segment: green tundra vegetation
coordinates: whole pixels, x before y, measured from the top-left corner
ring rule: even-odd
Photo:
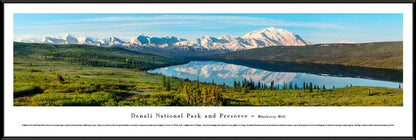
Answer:
[[[56,45],[48,44],[26,43],[22,43],[14,42],[14,57],[23,58],[28,58],[37,60],[52,61],[57,61],[68,62],[71,64],[79,64],[89,66],[105,67],[128,68],[135,68],[141,70],[145,70],[179,64],[183,64],[187,62],[187,61],[175,59],[148,54],[131,51],[117,47],[102,47],[83,45]]]
[[[363,67],[378,68],[399,70],[403,70],[403,41],[397,42],[378,42],[370,43],[348,44],[320,44],[304,46],[274,46],[233,52],[196,57],[200,59],[215,59],[238,60],[250,60],[273,61],[281,61],[301,63],[331,64],[351,66],[358,66]]]
[[[377,106],[403,106],[403,90],[399,89],[376,87],[351,87],[332,89],[317,86],[307,82],[308,86],[287,84],[283,85],[279,88],[272,88],[247,80],[235,82],[235,86],[216,85],[212,83],[207,83],[149,73],[144,70],[185,63],[186,61],[171,58],[139,53],[118,48],[105,48],[82,45],[57,45],[14,43],[14,54],[13,93],[15,106],[257,106]]]

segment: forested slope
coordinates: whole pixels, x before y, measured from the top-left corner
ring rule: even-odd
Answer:
[[[56,45],[48,44],[26,43],[22,43],[14,42],[14,58],[25,58],[46,60],[57,61],[63,61],[72,63],[85,65],[92,66],[113,67],[120,68],[134,68],[142,70],[146,70],[156,68],[185,63],[186,61],[172,58],[159,56],[155,55],[131,51],[122,48],[116,47],[107,47],[109,48],[93,46],[85,45]]]

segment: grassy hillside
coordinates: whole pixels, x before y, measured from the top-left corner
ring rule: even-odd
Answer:
[[[14,106],[201,106],[205,105],[226,106],[403,106],[403,89],[397,89],[378,87],[352,87],[336,89],[312,89],[314,91],[298,89],[279,90],[261,89],[254,89],[250,90],[225,86],[221,86],[193,81],[189,81],[173,77],[164,77],[163,75],[147,73],[136,69],[104,67],[85,66],[70,64],[69,62],[34,60],[15,58],[14,71]],[[169,82],[169,89],[166,88],[164,80]]]
[[[61,61],[68,62],[71,64],[78,64],[92,66],[106,67],[129,68],[133,68],[141,70],[145,70],[162,67],[186,63],[186,61],[165,57],[131,51],[124,49],[116,47],[111,47],[107,48],[94,46],[84,45],[56,45],[48,44],[26,43],[22,43],[14,42],[14,58],[22,58],[34,60],[53,61]]]
[[[86,66],[74,65],[67,62],[60,62],[56,61],[52,62],[23,60],[19,58],[15,58],[14,71],[14,105],[17,106],[201,106],[205,105],[226,106],[403,106],[403,89],[397,89],[378,87],[352,87],[336,89],[314,89],[313,91],[298,89],[279,90],[261,89],[255,89],[251,90],[215,85],[193,81],[189,81],[173,77],[164,77],[163,75],[147,73],[136,69]],[[169,90],[164,86],[163,82],[165,78],[169,83]],[[32,62],[32,67],[27,63]],[[203,103],[204,98],[207,100]]]
[[[118,48],[103,48],[79,45],[52,45],[15,43],[14,51],[15,55],[14,60],[13,84],[14,106],[235,106],[246,105],[253,106],[257,105],[266,106],[403,106],[403,89],[398,89],[375,87],[351,87],[339,89],[316,89],[306,90],[298,89],[276,90],[255,88],[257,89],[239,88],[187,80],[150,73],[141,70],[148,68],[182,62],[174,59],[133,52]],[[106,62],[104,68],[99,62]],[[130,61],[143,63],[129,63]],[[75,56],[83,59],[78,60]],[[127,62],[122,60],[128,58]]]
[[[302,63],[334,64],[342,65],[389,69],[402,70],[403,68],[403,42],[378,42],[374,43],[346,44],[319,45],[301,46],[275,46],[234,52],[198,57],[204,59],[250,60],[275,61],[282,61]]]

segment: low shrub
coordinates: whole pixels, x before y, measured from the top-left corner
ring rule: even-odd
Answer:
[[[44,91],[41,88],[34,83],[15,83],[13,89],[13,93],[14,97],[18,97],[34,95],[35,94],[41,93]]]

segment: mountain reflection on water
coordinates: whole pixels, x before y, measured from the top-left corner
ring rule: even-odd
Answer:
[[[148,72],[161,74],[180,78],[184,79],[195,80],[199,79],[199,81],[204,82],[211,82],[213,81],[217,84],[222,84],[224,83],[229,86],[233,86],[234,81],[241,81],[245,79],[263,83],[270,85],[271,81],[274,81],[275,85],[281,85],[292,82],[293,84],[297,84],[301,88],[304,82],[312,82],[312,83],[321,87],[324,85],[328,88],[336,87],[334,88],[341,88],[352,85],[355,86],[373,86],[384,87],[397,88],[403,84],[399,82],[395,82],[378,80],[350,77],[341,77],[331,76],[327,74],[310,74],[302,72],[277,72],[260,69],[253,68],[241,65],[231,64],[226,63],[222,62],[210,61],[190,61],[192,62],[183,65],[173,66],[151,70]]]

